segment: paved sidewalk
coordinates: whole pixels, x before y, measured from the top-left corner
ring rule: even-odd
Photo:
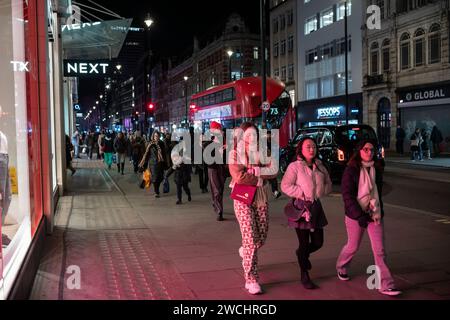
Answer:
[[[228,187],[225,193],[225,222],[217,222],[211,208],[210,194],[201,194],[198,185],[198,176],[192,175],[193,202],[175,206],[175,187],[171,179],[171,192],[156,200],[149,190],[138,189],[139,177],[132,173],[128,163],[124,177],[113,170],[107,171],[100,162],[79,160],[75,164],[79,169],[71,181],[72,185],[69,195],[59,200],[56,233],[49,237],[30,299],[215,299],[264,300],[393,299],[366,288],[366,268],[374,263],[367,235],[351,267],[351,281],[344,283],[336,279],[334,267],[338,253],[346,241],[342,201],[338,193],[322,201],[330,224],[326,227],[324,247],[311,258],[313,268],[311,275],[321,289],[307,292],[301,285],[295,250],[298,244],[295,232],[287,227],[282,208],[287,201],[285,196],[270,202],[270,226],[268,241],[259,254],[259,270],[265,294],[252,297],[245,291],[241,263],[238,253],[241,238],[238,225],[233,213]],[[398,286],[404,293],[399,299],[450,299],[450,224],[444,224],[432,216],[387,205],[386,210],[386,245],[388,260]],[[81,273],[81,290],[70,290],[67,285],[72,279],[66,271],[69,266],[79,266]]]

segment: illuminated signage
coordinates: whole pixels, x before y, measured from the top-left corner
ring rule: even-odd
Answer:
[[[64,60],[64,76],[69,77],[86,77],[105,76],[111,73],[111,61],[92,61],[70,60]]]
[[[91,23],[87,23],[77,24],[76,23],[65,25],[62,26],[62,32],[67,31],[84,29],[87,28],[101,24],[101,22],[95,22]]]
[[[321,119],[336,118],[340,117],[342,113],[343,113],[341,109],[344,109],[341,107],[331,107],[327,108],[323,108],[317,109],[317,119]]]
[[[10,62],[13,66],[14,71],[17,72],[29,72],[29,63],[28,61],[22,62],[24,61],[10,61]]]
[[[74,109],[77,110],[81,110],[80,106],[77,104],[75,106],[74,104]]]
[[[223,106],[211,108],[200,110],[199,111],[195,113],[195,121],[198,121],[210,119],[222,119],[227,117],[231,117],[233,114],[231,105],[227,105]]]
[[[398,100],[400,104],[404,104],[417,102],[424,101],[444,99],[450,97],[450,86],[446,85],[437,86],[426,88],[421,88],[414,90],[399,90],[399,100]]]

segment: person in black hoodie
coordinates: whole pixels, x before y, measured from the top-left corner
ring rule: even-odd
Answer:
[[[374,141],[364,140],[357,144],[355,153],[349,161],[342,178],[341,190],[345,207],[345,221],[348,239],[337,260],[336,266],[338,278],[343,281],[350,280],[347,271],[354,256],[358,250],[366,229],[369,236],[372,248],[376,266],[379,292],[386,295],[395,296],[402,293],[395,288],[394,281],[386,262],[386,256],[384,246],[384,233],[383,220],[384,214],[382,198],[383,174],[383,163],[375,155],[375,146],[378,144]]]

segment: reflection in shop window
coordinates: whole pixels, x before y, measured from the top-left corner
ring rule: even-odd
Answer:
[[[31,241],[30,202],[30,188],[29,173],[30,169],[28,157],[28,124],[30,119],[27,113],[27,93],[30,89],[26,86],[30,81],[30,73],[35,71],[29,55],[28,44],[25,39],[29,30],[26,26],[26,20],[23,12],[29,8],[23,0],[0,1],[0,38],[3,42],[0,46],[0,68],[1,72],[0,81],[0,201],[2,244],[2,251],[0,265],[1,277],[5,279],[4,283],[12,283],[11,279],[20,267],[21,262]],[[9,290],[10,287],[0,288],[0,292]]]

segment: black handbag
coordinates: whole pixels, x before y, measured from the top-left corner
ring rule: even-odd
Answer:
[[[301,216],[305,213],[305,211],[309,211],[312,215],[313,213],[311,212],[312,202],[303,200],[296,201],[299,199],[293,199],[284,207],[284,212],[286,216],[289,221],[294,222],[306,221],[304,217]]]

